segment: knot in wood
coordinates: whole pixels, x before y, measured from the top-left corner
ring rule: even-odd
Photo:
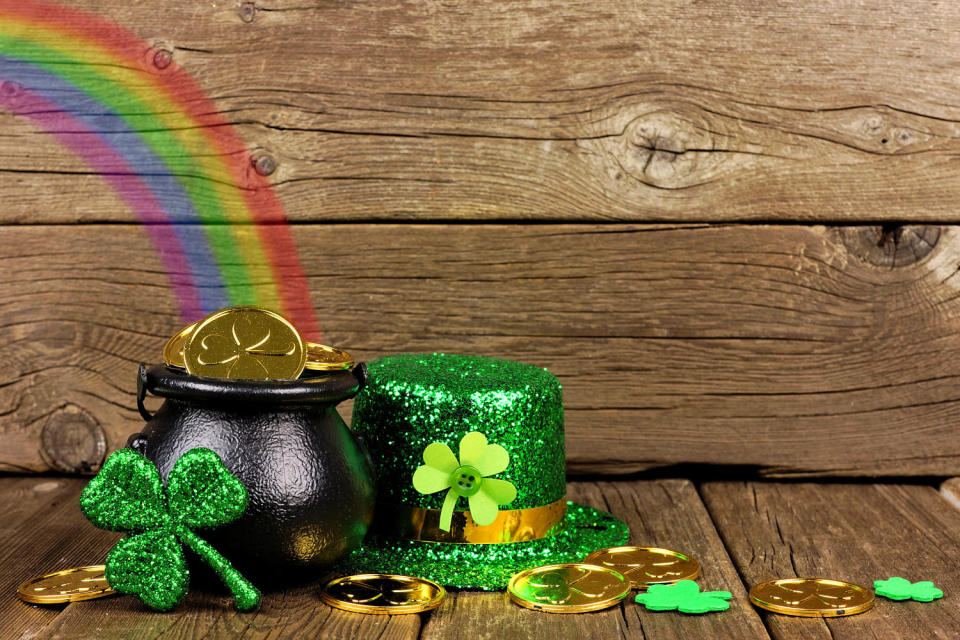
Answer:
[[[15,98],[21,94],[24,88],[18,83],[11,81],[0,82],[0,96],[7,98]]]
[[[173,55],[172,51],[165,49],[159,49],[154,52],[153,57],[153,64],[157,69],[162,70],[168,68],[173,61]]]
[[[681,189],[702,183],[708,167],[715,161],[709,157],[715,145],[707,125],[697,114],[670,110],[657,110],[639,116],[631,121],[625,128],[617,151],[619,164],[628,175],[649,186],[668,189]]]
[[[46,420],[41,433],[41,452],[46,462],[53,468],[61,472],[76,473],[91,473],[99,469],[105,457],[107,445],[105,432],[94,418],[76,406],[66,405],[55,412]]]
[[[906,267],[920,262],[930,255],[937,245],[941,235],[941,228],[937,226],[884,224],[885,225],[852,226],[840,228],[843,243],[849,252],[867,264],[885,268]]]
[[[257,9],[254,1],[246,1],[241,4],[238,11],[241,20],[245,23],[252,23],[256,17]]]
[[[272,155],[263,153],[253,156],[251,160],[253,167],[258,174],[262,176],[268,176],[274,173],[277,168],[277,162]]]
[[[920,115],[907,113],[884,106],[861,106],[824,114],[823,124],[825,128],[823,133],[827,138],[871,153],[882,154],[894,154],[925,149],[937,145],[939,140],[953,138],[952,123],[943,122]]]
[[[878,150],[889,153],[894,153],[913,142],[914,137],[909,130],[898,125],[895,119],[888,117],[882,112],[870,114],[862,121],[861,132],[868,146],[873,146]]]

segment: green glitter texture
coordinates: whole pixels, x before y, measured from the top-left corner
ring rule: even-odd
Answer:
[[[442,507],[444,493],[424,495],[416,491],[412,483],[413,472],[423,463],[423,450],[433,442],[442,442],[456,452],[461,438],[469,432],[479,431],[485,434],[489,442],[503,446],[510,455],[510,466],[496,478],[513,483],[518,495],[505,509],[519,509],[544,505],[560,499],[566,494],[564,429],[561,387],[557,379],[546,370],[521,363],[480,356],[437,354],[401,354],[381,358],[368,363],[368,382],[355,400],[351,428],[362,437],[369,450],[379,478],[390,480],[378,483],[378,500],[384,503],[438,509]]]
[[[206,448],[195,448],[185,453],[172,467],[165,492],[158,470],[152,462],[129,448],[112,453],[97,476],[90,481],[80,496],[80,507],[86,517],[98,528],[129,533],[128,537],[120,540],[107,554],[105,575],[108,583],[119,592],[137,596],[151,608],[163,611],[173,608],[188,592],[189,572],[182,548],[185,544],[213,568],[232,592],[238,609],[249,610],[259,605],[260,593],[227,560],[194,532],[194,528],[211,528],[232,522],[243,514],[247,506],[247,492],[243,484],[227,470],[217,454]]]
[[[368,365],[369,381],[355,400],[352,427],[366,444],[378,474],[378,500],[385,505],[403,505],[441,509],[444,492],[423,496],[413,486],[412,475],[423,462],[424,448],[438,441],[456,451],[463,435],[476,430],[485,434],[489,442],[504,446],[509,455],[509,467],[495,477],[511,482],[517,488],[517,497],[502,509],[519,509],[541,506],[561,499],[566,493],[562,392],[558,380],[546,370],[524,364],[484,356],[436,354],[398,354],[375,360]],[[368,535],[362,547],[348,554],[336,568],[346,573],[380,572],[419,576],[455,588],[495,590],[504,588],[515,572],[549,563],[580,561],[592,551],[626,543],[630,533],[625,523],[605,512],[570,502],[561,532],[539,540],[497,544],[447,544],[397,539],[384,533]]]
[[[449,587],[465,589],[498,590],[506,586],[512,575],[520,571],[546,564],[566,562],[580,562],[590,553],[599,549],[626,544],[630,532],[624,523],[610,514],[584,505],[569,502],[563,531],[553,536],[526,542],[495,544],[445,544],[392,539],[369,535],[361,548],[350,553],[336,569],[347,574],[376,572],[423,577]]]

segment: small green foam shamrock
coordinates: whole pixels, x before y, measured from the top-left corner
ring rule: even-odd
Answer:
[[[671,585],[656,584],[649,587],[646,593],[642,593],[636,596],[636,602],[642,604],[648,609],[655,611],[663,611],[678,610],[683,613],[698,614],[729,609],[730,605],[728,601],[732,596],[731,592],[723,591],[700,592],[698,583],[691,580],[681,580]]]
[[[508,481],[486,477],[505,471],[509,463],[509,454],[502,446],[488,443],[484,433],[475,431],[466,434],[460,441],[459,461],[447,444],[436,442],[428,445],[423,452],[424,465],[417,468],[413,476],[413,486],[420,493],[429,494],[449,489],[444,499],[440,516],[440,529],[449,532],[454,508],[460,497],[468,498],[470,515],[477,524],[482,526],[491,524],[497,517],[498,507],[514,500],[517,494],[515,486]]]
[[[89,482],[80,496],[80,507],[86,517],[98,528],[128,533],[107,553],[105,575],[108,582],[118,592],[137,596],[150,607],[162,611],[172,609],[187,594],[190,573],[181,546],[185,544],[212,567],[232,592],[238,610],[251,610],[259,604],[260,594],[223,556],[194,532],[194,528],[211,528],[232,522],[243,514],[247,506],[247,491],[243,484],[229,472],[217,454],[206,448],[194,448],[177,460],[169,474],[165,491],[158,470],[152,462],[132,449],[122,449],[111,454],[96,477]]]
[[[906,579],[899,577],[892,577],[886,580],[874,580],[874,588],[877,594],[893,600],[904,600],[911,599],[922,602],[930,602],[944,596],[943,591],[936,587],[932,581],[920,581],[913,583]]]

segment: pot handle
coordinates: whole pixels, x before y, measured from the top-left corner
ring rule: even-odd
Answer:
[[[144,402],[148,388],[148,382],[147,378],[146,365],[142,363],[139,366],[137,385],[137,404],[138,410],[143,419],[148,422],[154,417],[145,407]]]
[[[351,372],[358,381],[358,386],[355,392],[352,393],[350,397],[352,397],[359,393],[365,387],[368,377],[367,367],[365,363],[361,362],[352,369]]]

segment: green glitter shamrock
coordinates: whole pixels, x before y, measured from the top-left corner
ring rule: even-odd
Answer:
[[[731,606],[728,601],[732,596],[731,592],[724,591],[700,592],[698,583],[691,580],[681,580],[672,585],[656,584],[649,587],[646,593],[642,593],[636,596],[636,602],[642,604],[648,609],[656,611],[678,610],[683,613],[700,614],[715,611],[725,611]]]
[[[468,499],[470,516],[480,526],[491,524],[496,519],[498,507],[516,499],[517,491],[514,485],[508,481],[486,477],[505,471],[509,463],[509,454],[501,445],[487,444],[487,437],[481,432],[475,431],[466,434],[460,441],[459,461],[447,444],[436,442],[428,445],[423,452],[424,465],[417,468],[413,476],[413,486],[419,493],[430,494],[450,488],[444,499],[440,516],[440,530],[450,531],[453,510],[459,498],[464,497]]]
[[[906,579],[899,577],[892,577],[886,580],[874,580],[874,588],[877,594],[893,600],[904,600],[911,599],[922,602],[930,602],[944,596],[943,591],[935,587],[933,581],[920,581],[913,583]]]
[[[169,610],[182,600],[188,591],[189,573],[181,543],[186,545],[213,568],[232,592],[238,609],[251,610],[259,604],[260,592],[208,543],[194,533],[193,528],[211,528],[229,523],[242,515],[247,506],[247,491],[243,484],[229,472],[217,454],[206,448],[195,448],[185,453],[172,467],[165,490],[158,470],[152,462],[132,449],[119,450],[109,456],[98,475],[89,482],[80,496],[80,507],[86,517],[98,528],[128,533],[107,553],[105,574],[109,585],[119,592],[138,596],[147,606],[162,611]]]

